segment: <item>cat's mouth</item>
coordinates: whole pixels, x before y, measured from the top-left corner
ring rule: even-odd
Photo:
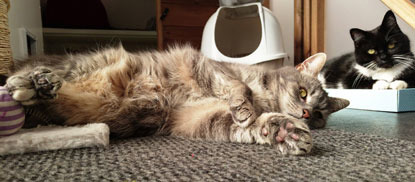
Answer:
[[[289,113],[287,114],[297,119],[303,119],[302,115],[300,114],[295,114]]]

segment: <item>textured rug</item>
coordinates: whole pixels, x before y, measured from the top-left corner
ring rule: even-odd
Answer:
[[[415,143],[410,141],[391,139],[375,136],[329,129],[313,131],[314,143],[314,148],[311,154],[306,156],[279,156],[268,146],[191,140],[173,137],[149,137],[112,141],[109,148],[94,148],[74,149],[4,156],[0,156],[0,181],[109,181],[415,181]]]

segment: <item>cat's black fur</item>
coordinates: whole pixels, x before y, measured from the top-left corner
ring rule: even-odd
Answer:
[[[381,73],[387,75],[386,77],[393,80],[386,80],[389,82],[397,80],[405,81],[409,87],[415,87],[415,59],[410,47],[410,42],[407,36],[400,30],[395,17],[392,11],[388,11],[385,15],[382,24],[378,27],[369,31],[365,31],[354,28],[349,31],[354,42],[355,51],[330,60],[326,64],[319,78],[323,83],[326,88],[344,88],[348,89],[355,88],[359,88],[372,89],[374,83],[378,80],[383,80],[374,75]],[[368,49],[373,49],[377,52],[372,55],[368,53]],[[387,48],[390,43],[394,44],[394,48]],[[400,66],[402,69],[391,71]],[[359,70],[355,66],[362,68]],[[370,64],[372,60],[374,64]]]

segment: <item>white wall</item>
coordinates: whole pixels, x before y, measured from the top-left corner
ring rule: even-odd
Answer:
[[[270,8],[275,16],[276,16],[281,26],[281,28],[284,44],[285,51],[288,55],[288,58],[284,60],[284,65],[294,65],[294,0],[270,0]]]
[[[36,53],[39,54],[43,53],[43,38],[41,16],[40,4],[39,0],[10,0],[11,7],[8,13],[10,33],[11,35],[11,45],[13,57],[15,59],[24,59],[26,55],[25,54],[23,46],[26,46],[25,37],[21,36],[20,30],[24,29],[26,30],[36,37]]]
[[[380,25],[383,19],[384,15],[389,9],[379,0],[326,0],[326,7],[326,51],[328,58],[332,58],[348,52],[354,51],[353,42],[348,31],[352,28],[359,28],[363,30],[371,30]],[[399,17],[395,13],[399,25],[401,29],[409,38],[412,42],[411,47],[415,53],[415,31]]]

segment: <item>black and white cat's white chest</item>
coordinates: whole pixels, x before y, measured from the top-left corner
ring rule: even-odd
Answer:
[[[405,79],[401,76],[403,76],[406,71],[407,73],[407,69],[410,69],[408,65],[402,64],[397,64],[390,68],[385,68],[369,69],[358,64],[354,64],[354,68],[358,74],[364,77],[368,80],[373,80],[372,90],[373,89],[400,89],[407,88],[409,84],[405,81],[400,79]],[[355,85],[355,87],[360,87],[357,85]]]
[[[407,67],[408,66],[401,64],[395,65],[394,67],[386,69],[384,68],[379,68],[375,70],[369,69],[366,68],[355,63],[354,68],[356,71],[358,73],[366,77],[366,78],[370,78],[374,80],[383,80],[389,82],[391,82],[395,80],[401,76],[405,69],[406,71]]]

